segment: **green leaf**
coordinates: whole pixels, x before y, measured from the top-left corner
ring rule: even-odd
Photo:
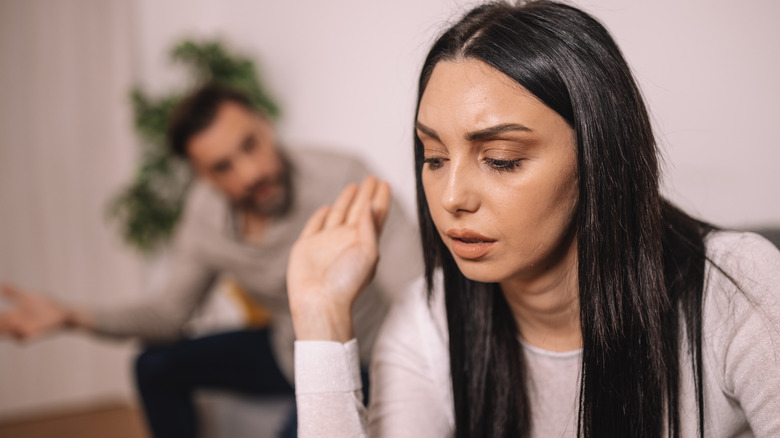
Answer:
[[[134,126],[142,142],[142,154],[133,180],[110,200],[107,210],[109,218],[117,223],[125,241],[143,253],[151,252],[170,239],[180,218],[186,193],[192,178],[188,165],[168,151],[166,143],[166,133],[168,121],[173,110],[182,97],[191,90],[175,90],[165,96],[151,97],[138,87],[130,91],[130,101],[133,110]],[[197,86],[210,81],[241,90],[246,93],[257,107],[263,110],[273,119],[278,118],[281,112],[279,107],[263,86],[254,60],[228,50],[226,44],[218,40],[206,40],[202,41],[184,40],[174,46],[170,54],[173,61],[184,66]]]

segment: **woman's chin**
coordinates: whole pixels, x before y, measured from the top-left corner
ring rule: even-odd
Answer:
[[[458,260],[456,257],[456,264],[463,275],[470,280],[485,283],[499,283],[506,279],[506,275],[485,263],[475,262],[463,260]]]

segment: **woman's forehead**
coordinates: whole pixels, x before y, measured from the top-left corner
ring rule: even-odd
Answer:
[[[526,125],[531,131],[536,126],[543,126],[550,123],[550,118],[561,118],[535,96],[507,75],[480,60],[466,59],[453,61],[441,61],[434,68],[420,102],[417,123],[433,129],[453,128],[471,131],[484,129],[495,125],[511,123]]]

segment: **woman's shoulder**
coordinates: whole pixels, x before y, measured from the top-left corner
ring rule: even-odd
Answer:
[[[705,344],[720,365],[721,372],[728,373],[728,363],[743,363],[749,354],[733,354],[746,348],[753,348],[756,340],[763,339],[762,345],[773,351],[772,355],[780,352],[780,251],[769,241],[757,234],[746,232],[716,231],[706,238],[707,262],[703,295],[702,320]]]
[[[435,282],[430,297],[423,277],[411,283],[405,294],[397,299],[393,305],[380,331],[374,350],[374,361],[389,359],[393,362],[401,362],[424,373],[430,374],[433,379],[438,380],[441,373],[449,370],[448,332],[442,288],[435,286],[442,282]]]
[[[746,269],[751,267],[760,268],[765,265],[771,268],[780,266],[780,251],[770,241],[758,234],[750,232],[728,231],[712,231],[705,239],[708,260],[723,268],[730,266],[737,268]]]
[[[780,366],[780,252],[771,242],[754,233],[717,231],[706,238],[708,260],[703,298],[702,339],[705,361],[705,377],[712,387],[719,387],[726,399],[713,396],[708,399],[711,406],[720,406],[727,411],[726,406],[732,406],[734,399],[738,402],[756,436],[776,436],[780,426],[776,413],[780,406],[780,379],[775,372]]]
[[[448,343],[448,333],[446,319],[446,313],[441,274],[437,273],[434,277],[433,286],[429,294],[426,281],[422,276],[411,282],[403,295],[397,299],[387,318],[383,330],[387,335],[397,337],[402,336],[407,337],[423,342],[432,342],[445,345]]]
[[[411,284],[406,294],[395,303],[386,320],[375,345],[372,361],[372,428],[383,429],[392,419],[399,421],[403,427],[417,425],[409,430],[410,436],[417,434],[420,424],[425,424],[425,429],[439,431],[425,436],[442,436],[442,431],[452,431],[454,419],[451,409],[452,397],[449,369],[449,356],[446,317],[441,281],[435,281],[429,298],[425,280],[420,278]],[[393,430],[398,429],[399,425],[394,423]]]
[[[727,307],[732,315],[735,306],[750,308],[767,305],[770,311],[780,304],[780,251],[771,242],[759,235],[751,232],[715,231],[705,238],[707,261],[705,284],[705,304],[705,313],[714,306],[718,308]]]

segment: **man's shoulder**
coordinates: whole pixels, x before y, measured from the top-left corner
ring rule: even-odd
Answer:
[[[371,172],[362,160],[355,155],[347,152],[312,148],[290,148],[285,151],[292,166],[296,181],[303,187],[311,190],[316,188],[328,192],[335,190],[339,193],[346,184],[352,182],[358,183]]]
[[[182,225],[202,229],[203,226],[211,228],[220,226],[227,216],[229,204],[225,196],[209,184],[201,180],[195,179],[192,184],[187,193],[181,219]]]
[[[285,152],[295,168],[305,169],[310,172],[313,169],[315,173],[332,174],[344,174],[337,171],[341,170],[359,169],[365,170],[366,166],[362,160],[352,153],[338,150],[304,147],[286,149]]]
[[[219,192],[209,184],[198,179],[195,179],[188,191],[185,201],[186,209],[211,210],[223,208],[227,206],[225,196]]]

